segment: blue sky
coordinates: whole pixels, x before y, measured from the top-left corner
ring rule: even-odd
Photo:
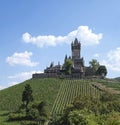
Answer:
[[[96,59],[102,64],[107,65],[108,73],[107,77],[112,78],[120,76],[120,28],[120,1],[118,0],[18,0],[0,0],[0,44],[1,42],[0,51],[0,89],[2,89],[18,83],[30,78],[32,73],[39,72],[43,72],[45,67],[50,65],[51,61],[54,61],[54,64],[57,64],[59,60],[62,65],[65,55],[71,55],[71,51],[70,44],[74,40],[76,36],[80,42],[81,40],[82,47],[81,54],[84,58],[86,67],[91,59]]]

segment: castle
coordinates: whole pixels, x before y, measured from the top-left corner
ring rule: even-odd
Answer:
[[[71,74],[67,75],[65,74],[65,70],[66,70],[63,64],[62,66],[58,61],[58,65],[55,65],[55,67],[53,62],[52,62],[49,67],[47,67],[44,71],[44,73],[36,73],[32,75],[32,78],[55,78],[59,77],[74,78],[83,78],[89,76],[93,76],[95,73],[91,67],[86,67],[84,64],[84,60],[82,56],[81,58],[81,43],[77,40],[79,39],[75,38],[74,42],[71,43],[71,50],[72,54],[69,58],[73,63],[71,70]],[[64,61],[65,64],[65,62],[68,58],[67,59],[67,54]]]

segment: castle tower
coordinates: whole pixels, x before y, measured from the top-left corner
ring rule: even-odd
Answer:
[[[80,53],[81,49],[81,44],[82,43],[78,42],[77,38],[75,38],[74,42],[71,43],[72,56],[72,60],[76,59],[80,59],[81,57]]]
[[[78,70],[82,71],[81,70],[84,66],[84,61],[82,57],[81,59],[81,43],[77,41],[79,40],[76,38],[75,38],[74,42],[71,43],[72,59],[74,67],[74,69]]]

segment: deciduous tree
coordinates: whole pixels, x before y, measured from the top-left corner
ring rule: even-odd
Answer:
[[[26,84],[24,90],[22,94],[22,101],[25,106],[26,110],[26,114],[28,109],[28,104],[32,101],[33,101],[32,89],[30,85],[28,84]]]
[[[103,77],[105,77],[107,75],[107,71],[106,66],[102,65],[100,66],[99,67],[96,73],[98,74],[96,75],[99,75]]]
[[[91,68],[94,68],[92,69],[96,72],[100,65],[98,61],[96,59],[92,59],[89,63]]]
[[[69,75],[71,74],[71,70],[73,65],[73,63],[71,59],[66,59],[65,63],[64,64],[65,72],[68,76]]]

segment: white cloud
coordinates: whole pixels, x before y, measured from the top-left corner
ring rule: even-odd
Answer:
[[[10,79],[13,79],[14,81],[17,80],[19,82],[25,81],[26,80],[32,78],[32,74],[37,73],[43,73],[40,71],[32,71],[28,72],[23,72],[16,74],[12,76],[7,77]],[[16,83],[17,83],[17,82],[16,81]]]
[[[120,71],[120,47],[116,48],[115,50],[111,50],[111,51],[107,53],[107,58],[100,63],[106,65],[108,69],[115,71]]]
[[[13,66],[16,65],[21,65],[28,66],[32,67],[38,65],[38,63],[36,62],[32,62],[30,57],[34,54],[32,52],[28,52],[26,51],[22,53],[19,53],[15,52],[12,56],[8,57],[7,56],[6,62],[11,65]]]
[[[22,72],[8,77],[8,78],[10,82],[6,84],[4,85],[6,86],[0,85],[0,90],[4,89],[9,87],[20,83],[31,78],[32,78],[32,74],[37,73],[43,73],[43,72],[38,70],[38,71]]]
[[[99,43],[102,38],[102,33],[97,34],[93,33],[91,29],[87,26],[79,26],[77,29],[69,33],[65,36],[60,36],[48,35],[42,36],[40,35],[35,37],[28,33],[27,32],[22,35],[22,38],[25,43],[31,43],[37,45],[38,47],[49,46],[55,46],[59,44],[67,43],[69,44],[76,38],[81,41],[82,45],[90,45],[99,44]]]
[[[32,78],[32,74],[37,73],[43,73],[40,71],[32,71],[28,72],[25,72],[19,73],[15,75],[7,77],[10,79],[15,79],[20,82],[23,81],[27,80],[28,79]]]

